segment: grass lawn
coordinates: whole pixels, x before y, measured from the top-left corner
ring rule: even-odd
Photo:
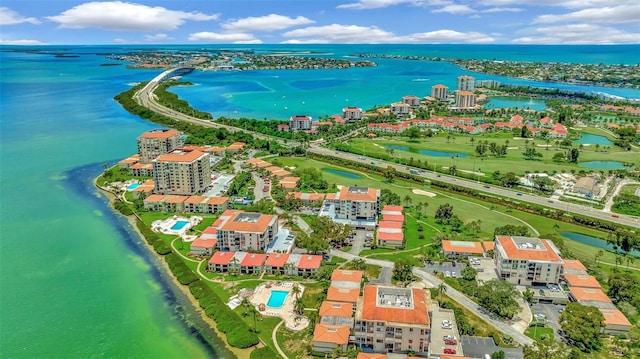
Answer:
[[[555,140],[551,139],[549,144],[551,148],[546,149],[546,140],[538,139],[519,139],[510,134],[494,133],[474,136],[456,135],[454,140],[447,141],[447,134],[442,134],[415,142],[409,142],[404,138],[396,137],[392,138],[362,139],[353,139],[348,142],[352,152],[375,156],[390,156],[386,151],[386,146],[402,146],[394,150],[393,157],[401,159],[404,163],[427,162],[431,168],[435,165],[442,167],[456,166],[458,170],[477,171],[489,175],[495,171],[505,172],[510,171],[514,172],[518,175],[523,175],[527,172],[564,172],[587,170],[575,164],[553,162],[552,158],[555,153],[567,151],[560,148],[556,151]],[[579,162],[594,161],[607,161],[638,162],[633,160],[638,157],[638,150],[627,152],[615,146],[611,146],[608,152],[597,152],[587,147],[579,154]],[[484,140],[501,145],[506,144],[513,149],[509,149],[505,158],[497,158],[492,156],[476,157],[475,148],[479,142]],[[522,153],[527,146],[534,146],[543,156],[537,160],[530,161],[523,158]],[[422,150],[432,150],[452,153],[452,157],[441,157],[431,156],[418,152]],[[464,153],[469,157],[456,157],[455,153]]]
[[[304,304],[305,308],[314,308],[318,309],[326,296],[324,292],[325,289],[321,283],[304,283],[305,289],[301,299]]]
[[[544,340],[553,340],[554,336],[553,330],[552,328],[542,327],[537,327],[533,326],[535,327],[530,327],[525,330],[524,334],[537,341],[539,341],[543,339],[544,336]]]
[[[381,267],[376,265],[368,264],[366,264],[365,273],[365,277],[369,278],[370,279],[375,279],[379,277],[381,271]],[[352,270],[354,269],[353,262],[347,262],[343,267],[342,269],[348,270]]]
[[[281,348],[289,358],[305,358],[312,357],[307,354],[307,347],[312,344],[312,329],[308,328],[301,331],[292,331],[288,329],[283,325],[278,330],[276,334],[278,342]]]
[[[634,195],[636,191],[640,188],[640,185],[638,184],[628,184],[623,187],[620,192],[621,193],[623,194]]]

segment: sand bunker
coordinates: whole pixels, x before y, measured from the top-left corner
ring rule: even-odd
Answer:
[[[423,190],[417,189],[413,189],[412,191],[414,194],[421,195],[429,197],[436,197],[436,194],[431,192],[428,192]]]

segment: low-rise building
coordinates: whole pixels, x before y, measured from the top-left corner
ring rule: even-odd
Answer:
[[[342,119],[345,121],[356,121],[362,119],[362,109],[357,107],[347,107],[342,109]]]
[[[233,153],[237,153],[243,151],[245,146],[246,146],[246,143],[242,142],[234,142],[226,148],[226,152]]]
[[[403,288],[368,285],[364,287],[363,297],[358,302],[355,317],[354,335],[356,344],[361,347],[370,349],[375,352],[405,352],[426,353],[429,345],[430,323],[424,290],[415,288]]]
[[[332,272],[331,281],[331,286],[335,287],[350,288],[360,288],[362,281],[364,273],[363,271],[355,270],[343,270],[337,269]]]
[[[562,277],[564,280],[564,276],[568,274],[581,275],[587,275],[587,269],[579,260],[569,259],[563,259],[563,266]]]
[[[599,288],[569,287],[570,299],[579,303],[586,306],[594,306],[600,308],[610,308],[615,309],[612,300]]]
[[[571,274],[564,274],[564,278],[566,282],[569,287],[574,287],[593,288],[600,289],[601,286],[595,277],[585,274],[577,274],[579,275]]]
[[[320,255],[303,254],[301,255],[296,267],[298,272],[297,274],[300,276],[308,276],[312,275],[317,272],[321,265],[322,260],[322,256]]]
[[[290,118],[290,126],[291,130],[311,130],[312,128],[312,118],[311,116],[303,115],[296,115],[291,117]]]
[[[632,325],[622,312],[615,308],[611,309],[606,309],[600,308],[601,313],[603,314],[605,326],[602,330],[603,333],[613,335],[617,335],[627,333],[632,329]]]
[[[410,107],[408,104],[400,102],[396,102],[398,103],[392,103],[390,107],[390,113],[395,115],[398,116],[408,115],[410,112]]]
[[[442,247],[443,253],[445,257],[455,258],[462,257],[467,257],[475,255],[481,255],[485,252],[481,242],[461,241],[442,240]]]
[[[194,255],[212,255],[215,249],[217,243],[217,239],[211,238],[206,238],[198,237],[191,243],[190,248],[190,253]]]
[[[562,266],[562,259],[560,258],[559,251],[550,240],[536,238],[513,236],[496,236],[494,252],[494,259],[499,277],[517,285],[539,285],[554,284],[559,283]]]
[[[314,331],[313,340],[313,350],[318,352],[327,353],[332,353],[335,348],[339,348],[341,352],[346,352],[351,330],[348,326],[338,325],[317,324]]]
[[[358,300],[360,293],[360,287],[356,288],[340,287],[330,286],[327,292],[327,300],[334,302],[342,302],[351,304],[353,309],[355,310]]]
[[[264,268],[264,264],[267,258],[267,255],[262,253],[248,253],[244,257],[240,263],[240,272],[244,274],[261,274]]]
[[[285,253],[270,253],[264,264],[265,269],[265,273],[270,274],[284,274],[284,270],[287,262],[291,254]]]
[[[376,237],[378,245],[383,246],[390,246],[398,248],[404,246],[404,237],[403,222],[393,221],[386,221],[384,220],[379,222],[377,234],[377,237]]]
[[[225,252],[219,251],[214,253],[208,262],[208,270],[214,272],[229,272],[230,268],[231,261],[234,257],[236,253],[234,252]]]

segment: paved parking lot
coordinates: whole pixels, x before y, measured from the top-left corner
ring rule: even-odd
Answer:
[[[558,333],[559,328],[560,330],[559,319],[561,313],[557,312],[560,308],[564,308],[564,306],[552,304],[543,304],[537,303],[532,306],[531,309],[533,315],[538,314],[544,314],[546,317],[546,322],[547,326],[553,328],[554,333],[554,337],[556,341],[560,341],[560,337]]]
[[[429,348],[431,354],[442,355],[445,348],[451,348],[456,350],[456,355],[462,354],[462,347],[453,311],[448,309],[442,309],[437,307],[433,309],[432,320],[432,326],[431,341]],[[457,345],[445,345],[443,337],[446,335],[454,336],[457,340]],[[442,320],[449,320],[452,324],[452,328],[448,329],[442,328]]]
[[[480,265],[472,266],[478,270],[477,278],[479,282],[485,282],[494,279],[498,278],[496,270],[495,264],[492,258],[479,258]]]
[[[505,352],[506,358],[513,359],[523,359],[524,356],[521,348],[501,348],[496,345],[495,344],[492,338],[468,336],[462,336],[461,341],[464,355],[473,358],[484,358],[485,353],[490,355],[501,350]]]
[[[440,263],[436,262],[431,263],[433,264],[425,264],[425,268],[429,273],[433,273],[435,269],[439,273],[446,273],[446,271],[452,272],[456,272],[457,277],[461,277],[461,270],[467,265],[458,261],[454,267],[452,262],[444,262]]]

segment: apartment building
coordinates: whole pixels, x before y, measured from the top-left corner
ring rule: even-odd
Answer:
[[[336,197],[337,197],[335,201],[336,205],[335,211],[336,213],[336,218],[343,219],[356,220],[360,219],[371,220],[376,220],[379,212],[379,205],[380,191],[379,189],[364,187],[343,187]]]
[[[362,119],[362,109],[357,107],[347,107],[342,109],[342,119],[345,121],[356,121]]]
[[[173,150],[184,146],[184,137],[181,132],[171,129],[155,129],[144,133],[137,138],[138,154],[140,155],[139,162],[144,163],[150,163],[159,156]]]
[[[455,103],[457,108],[463,109],[467,109],[474,108],[476,104],[475,98],[475,94],[470,91],[465,91],[459,90],[455,92]]]
[[[290,129],[293,130],[311,130],[312,128],[312,118],[311,116],[301,115],[298,115],[290,117]]]
[[[193,195],[204,190],[211,182],[211,170],[209,154],[195,150],[175,149],[167,153],[163,154],[159,156],[152,161],[154,170],[155,193],[164,194]]]
[[[420,105],[420,98],[416,96],[412,95],[408,95],[410,96],[404,96],[402,99],[402,103],[404,103],[410,106],[411,107],[419,107]]]
[[[396,103],[392,103],[390,107],[390,113],[395,114],[393,115],[399,116],[408,115],[410,112],[410,106],[407,104],[402,102],[398,102]]]
[[[457,79],[457,83],[456,90],[461,91],[466,91],[473,92],[475,89],[475,78],[471,76],[466,76],[462,75],[464,76],[459,76]]]
[[[431,87],[431,97],[432,97],[441,101],[443,101],[447,100],[448,96],[448,87],[444,85],[440,84],[438,84]]]
[[[275,215],[266,215],[258,213],[251,213],[238,210],[227,210],[221,214],[212,227],[217,229],[217,237],[220,249],[224,251],[235,251],[258,250],[265,251],[268,245],[273,241],[277,234],[279,229],[278,224],[278,217]]]
[[[403,352],[426,353],[428,348],[430,335],[430,323],[424,290],[415,288],[404,288],[368,285],[364,287],[364,294],[358,301],[355,316],[354,336],[356,344],[376,352]]]
[[[495,240],[494,255],[494,259],[499,277],[506,280],[511,283],[519,285],[538,285],[555,284],[559,282],[562,269],[563,262],[559,255],[559,251],[555,245],[549,240],[534,238],[514,236],[496,236]]]

